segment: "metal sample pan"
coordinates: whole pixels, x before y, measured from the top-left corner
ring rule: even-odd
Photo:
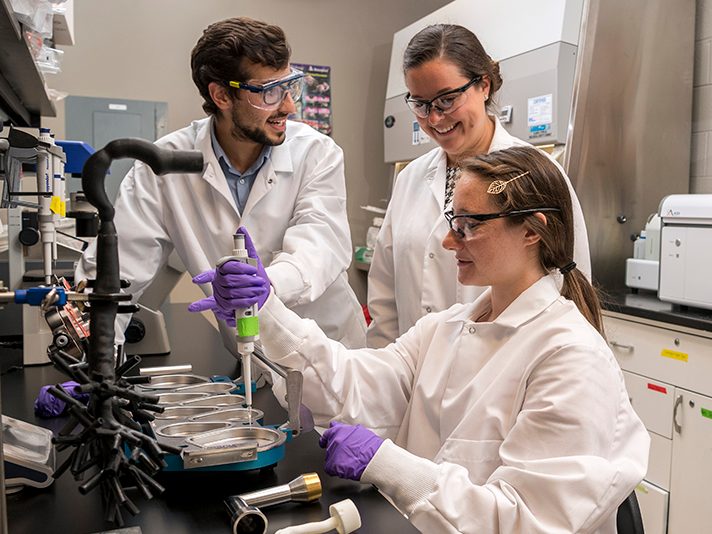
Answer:
[[[250,413],[247,408],[232,408],[230,409],[222,409],[208,413],[196,415],[191,417],[191,421],[202,422],[212,422],[216,421],[220,422],[224,421],[242,423],[248,422]],[[261,411],[253,408],[251,411],[251,422],[260,421],[264,417],[264,413]],[[184,406],[186,409],[192,406]]]
[[[223,429],[227,429],[230,425],[230,423],[224,422],[183,422],[179,423],[174,423],[159,427],[156,430],[156,434],[167,437],[182,437],[193,436],[197,434]]]
[[[255,448],[260,452],[282,445],[286,439],[286,433],[269,428],[257,426],[240,426],[193,435],[186,440],[186,443],[202,448],[218,448],[222,449],[233,448],[238,449],[242,448],[249,449]]]
[[[221,395],[211,396],[185,402],[184,405],[197,406],[235,407],[241,407],[244,403],[245,400],[243,396],[235,394],[225,394]]]
[[[208,398],[209,394],[205,393],[195,392],[184,393],[171,391],[172,392],[160,393],[158,394],[159,400],[159,404],[163,405],[170,404],[175,404],[183,402],[195,400],[203,398]]]
[[[182,406],[179,405],[175,406],[169,406],[165,408],[163,413],[158,413],[155,415],[156,419],[186,419],[193,416],[205,416],[217,411],[217,407],[207,406]],[[211,420],[207,422],[214,422]]]
[[[210,383],[209,378],[196,375],[188,374],[176,374],[172,375],[151,376],[151,382],[147,384],[138,385],[143,389],[154,390],[171,390],[185,386],[199,384]]]
[[[227,394],[236,389],[237,385],[231,382],[210,382],[206,383],[197,384],[180,387],[174,390],[179,393],[192,393],[194,392],[205,393],[213,395]]]

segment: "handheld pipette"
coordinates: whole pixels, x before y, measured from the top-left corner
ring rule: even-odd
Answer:
[[[237,350],[241,357],[242,375],[246,407],[248,411],[248,423],[252,424],[252,398],[251,357],[254,350],[254,342],[259,340],[259,322],[257,314],[258,308],[256,303],[249,307],[235,310]],[[231,256],[221,258],[217,264],[218,268],[228,261],[236,261],[256,266],[256,259],[249,258],[245,243],[245,238],[243,234],[237,233],[233,236],[234,247]]]

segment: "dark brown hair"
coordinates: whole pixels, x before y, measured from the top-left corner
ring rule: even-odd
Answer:
[[[574,227],[571,194],[566,181],[554,162],[543,152],[533,147],[512,147],[506,149],[463,160],[461,164],[463,175],[468,175],[488,183],[500,180],[505,182],[523,173],[529,173],[509,182],[500,193],[492,195],[492,199],[501,211],[508,211],[547,207],[561,210],[545,212],[546,224],[532,214],[508,219],[513,223],[525,224],[540,237],[539,257],[542,266],[548,272],[568,267],[573,262],[574,240]],[[600,333],[604,335],[600,301],[597,291],[581,271],[575,267],[571,270],[564,269],[561,295],[573,301],[584,316]]]
[[[488,109],[494,108],[493,97],[502,85],[502,80],[499,69],[499,64],[491,59],[474,33],[462,26],[447,24],[435,24],[427,27],[420,31],[411,39],[404,52],[403,67],[404,73],[413,68],[418,67],[429,61],[440,58],[446,59],[457,66],[465,77],[469,79],[486,75],[490,81],[489,98],[487,102]]]
[[[204,100],[202,107],[206,113],[214,115],[219,111],[209,94],[208,86],[212,81],[224,85],[229,81],[246,81],[245,61],[282,70],[288,65],[291,51],[283,31],[280,27],[245,17],[236,17],[214,23],[206,28],[191,53],[191,67],[193,80]]]

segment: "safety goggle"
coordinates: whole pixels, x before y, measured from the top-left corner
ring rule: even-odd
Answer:
[[[412,99],[409,92],[404,99],[411,111],[417,116],[421,118],[427,118],[433,108],[442,114],[448,114],[453,112],[464,104],[466,100],[466,91],[473,85],[480,82],[483,76],[476,76],[464,85],[458,88],[444,92],[430,100]]]
[[[472,237],[477,227],[489,220],[500,218],[518,216],[542,212],[562,211],[558,208],[544,207],[546,208],[535,208],[496,213],[484,214],[457,214],[456,216],[452,210],[445,212],[444,216],[449,225],[450,229],[461,239],[468,239]]]
[[[247,91],[247,100],[254,107],[265,110],[272,110],[278,108],[289,93],[294,102],[298,102],[301,98],[304,87],[304,73],[296,69],[292,69],[291,74],[282,79],[273,81],[262,85],[253,85],[245,82],[231,81],[228,82],[228,86]]]

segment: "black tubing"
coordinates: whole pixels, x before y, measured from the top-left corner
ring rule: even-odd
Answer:
[[[179,151],[160,148],[148,141],[136,138],[127,138],[111,141],[102,149],[96,152],[86,161],[82,171],[82,187],[88,201],[98,209],[101,220],[113,220],[114,209],[107,197],[104,186],[105,177],[113,160],[125,158],[133,158],[146,163],[150,166],[154,173],[160,175],[172,172],[199,173],[203,168],[203,156],[199,151]]]

